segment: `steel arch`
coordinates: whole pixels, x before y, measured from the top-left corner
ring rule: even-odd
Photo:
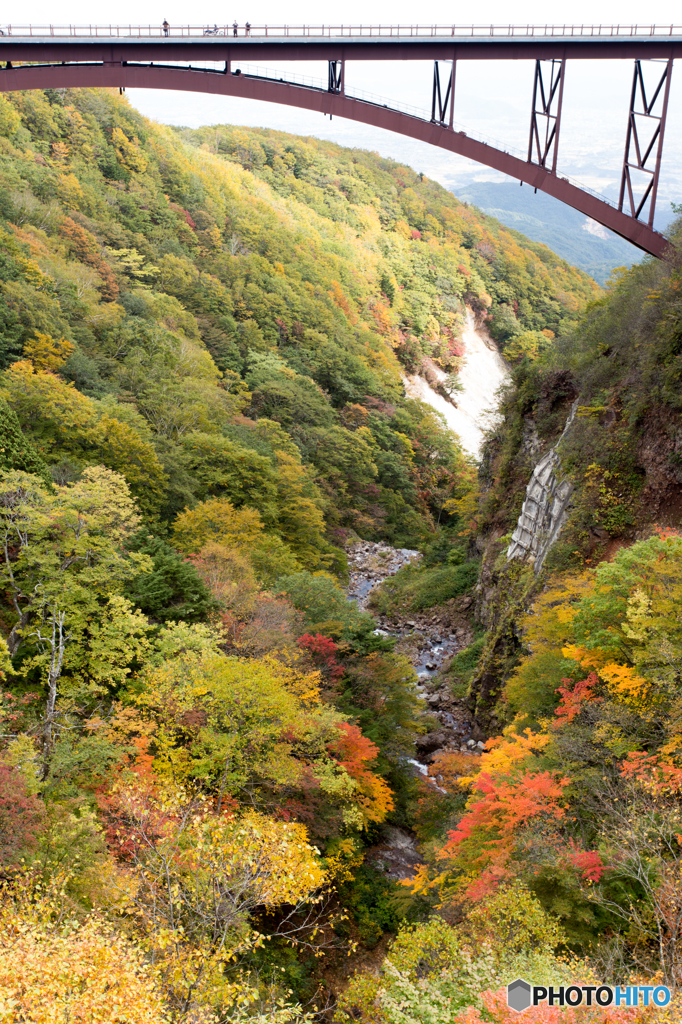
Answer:
[[[388,130],[441,148],[488,166],[550,195],[603,225],[644,251],[659,258],[665,258],[671,244],[660,233],[542,166],[528,162],[460,132],[454,132],[447,126],[337,92],[247,75],[174,66],[134,64],[118,61],[99,63],[25,65],[0,69],[0,92],[56,88],[143,88],[204,93],[258,100],[292,106],[345,118]]]

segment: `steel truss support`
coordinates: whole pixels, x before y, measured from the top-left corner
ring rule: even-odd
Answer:
[[[642,61],[638,59],[635,63],[618,208],[622,212],[626,191],[632,218],[638,219],[649,201],[648,225],[653,228],[656,201],[659,179],[673,63],[672,57],[665,62],[665,67],[650,99],[647,96],[642,69]],[[649,175],[649,180],[641,199],[637,200],[633,194],[632,170]],[[647,118],[653,131],[646,149],[640,140],[641,118]],[[662,91],[662,103],[659,116],[653,113],[653,109]],[[655,147],[655,161],[653,167],[646,165]],[[649,63],[661,63],[656,60]],[[637,108],[641,100],[641,109]]]
[[[445,126],[446,122],[451,130],[453,126],[455,77],[456,73],[456,60],[453,59],[450,66],[447,84],[443,94],[440,76],[439,61],[434,61],[434,70],[432,94],[432,107],[431,122]]]
[[[534,83],[528,155],[528,161],[556,173],[564,86],[565,60],[561,59],[542,60],[536,61]]]
[[[343,94],[344,90],[344,84],[345,60],[328,61],[328,92],[336,94]]]

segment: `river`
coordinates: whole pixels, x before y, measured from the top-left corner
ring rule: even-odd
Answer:
[[[430,732],[417,738],[414,755],[407,760],[436,787],[442,779],[429,773],[429,765],[441,750],[458,750],[476,756],[483,747],[483,738],[464,700],[453,698],[445,673],[451,657],[470,643],[474,636],[467,614],[472,597],[466,595],[441,606],[420,612],[389,616],[376,615],[378,632],[397,638],[396,651],[405,654],[413,664],[417,677],[417,690],[431,714]],[[407,396],[423,401],[441,414],[468,454],[479,459],[486,431],[497,422],[496,392],[508,379],[509,371],[494,342],[483,328],[477,326],[472,310],[467,308],[466,324],[462,336],[465,349],[459,373],[462,390],[455,393],[450,402],[440,394],[421,376],[413,375],[403,378]],[[347,595],[363,609],[369,609],[372,591],[401,568],[419,563],[422,554],[413,549],[397,549],[383,543],[359,541],[348,549],[350,577]],[[412,877],[421,860],[415,837],[401,828],[387,828],[383,843],[367,851],[367,858],[392,878],[398,880]],[[438,382],[445,382],[446,374],[431,361],[427,361],[428,370]]]
[[[452,657],[474,639],[467,613],[473,601],[468,594],[422,612],[388,616],[375,615],[379,632],[398,638],[397,650],[409,657],[417,675],[419,692],[435,718],[431,732],[418,740],[415,762],[422,771],[438,749],[480,749],[482,739],[464,702],[452,697],[448,683],[440,677]],[[462,337],[465,349],[459,373],[462,389],[451,402],[434,390],[423,377],[415,375],[405,378],[406,392],[442,413],[450,429],[457,435],[466,451],[479,458],[485,432],[497,422],[496,392],[509,378],[509,371],[494,342],[483,327],[477,326],[473,311],[467,307],[465,328]],[[369,608],[372,590],[405,566],[418,563],[422,555],[416,550],[393,548],[383,543],[359,541],[348,550],[350,576],[348,594],[363,610]],[[446,380],[446,374],[432,363],[428,367],[440,382]]]

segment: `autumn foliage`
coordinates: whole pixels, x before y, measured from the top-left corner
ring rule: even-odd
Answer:
[[[498,997],[507,970],[540,977],[563,969],[557,947],[586,949],[603,932],[610,956],[680,983],[679,674],[680,537],[665,532],[594,569],[584,565],[529,593],[513,659],[500,667],[500,732],[479,756],[449,749],[433,760],[429,779],[414,776],[415,736],[433,728],[409,658],[346,594],[347,544],[358,537],[423,550],[425,564],[376,597],[421,611],[471,593],[479,569],[473,539],[495,502],[479,494],[476,466],[434,410],[405,396],[404,375],[433,364],[456,384],[468,307],[481,317],[532,392],[538,366],[601,291],[592,279],[410,169],[372,154],[272,131],[221,126],[179,131],[149,122],[112,90],[24,90],[0,96],[0,670],[3,675],[0,751],[0,1020],[116,1024],[312,1024],[340,1012],[349,956],[372,936],[388,954],[380,973],[359,980],[351,1020],[385,1024],[507,1019]],[[610,523],[622,517],[617,478],[596,466],[587,483]],[[386,848],[408,852],[400,886]],[[414,808],[429,802],[429,836]],[[558,417],[549,388],[545,420]]]
[[[68,1020],[78,1024],[90,1024],[95,1021],[107,1024],[162,1024],[170,1020],[152,971],[140,947],[129,942],[109,924],[94,915],[83,921],[59,921],[48,898],[40,898],[34,903],[20,900],[16,903],[5,895],[0,910],[0,1020],[5,1024],[22,1020],[43,1024],[52,1024],[57,1020]]]
[[[565,807],[562,799],[564,790],[569,783],[567,778],[556,779],[548,772],[522,774],[513,780],[504,776],[493,778],[483,768],[472,784],[473,792],[465,814],[456,829],[449,834],[448,839],[439,854],[439,858],[454,858],[481,876],[466,889],[469,897],[480,898],[498,881],[509,874],[509,863],[514,851],[518,832],[525,824],[547,818],[559,822],[565,815]]]

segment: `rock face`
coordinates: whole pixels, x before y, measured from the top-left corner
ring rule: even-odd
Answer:
[[[390,879],[394,881],[400,881],[412,879],[424,861],[417,848],[416,840],[413,836],[402,829],[394,827],[386,827],[384,831],[383,842],[379,845],[372,847],[366,856],[366,861],[372,863]]]
[[[450,395],[447,385],[447,374],[430,360],[424,360],[429,380],[417,375],[408,376],[403,379],[407,396],[424,402],[442,414],[449,426],[458,437],[465,451],[479,459],[487,430],[498,422],[496,391],[509,378],[509,370],[496,345],[483,325],[477,324],[473,311],[467,307],[466,322],[461,337],[464,347],[464,353],[458,375],[461,391]]]
[[[526,491],[526,497],[518,523],[507,552],[507,560],[518,558],[530,562],[538,574],[550,549],[558,537],[565,522],[574,487],[568,479],[560,479],[561,469],[558,447],[573,423],[578,403],[577,399],[573,405],[560,439],[537,463]]]

